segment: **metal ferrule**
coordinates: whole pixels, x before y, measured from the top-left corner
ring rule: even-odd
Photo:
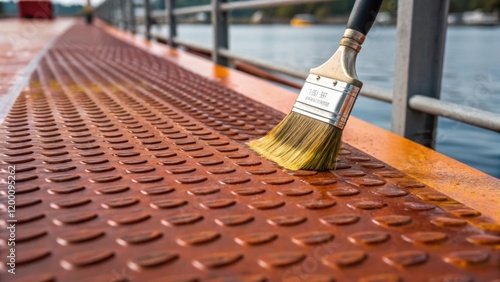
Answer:
[[[366,36],[362,33],[353,29],[346,29],[343,35],[343,38],[349,38],[354,40],[360,44],[363,44],[365,40]]]
[[[360,52],[361,48],[361,46],[365,40],[365,35],[358,31],[351,29],[346,29],[340,42],[340,45],[343,46],[349,47],[353,49],[358,52]]]
[[[324,122],[328,123],[342,130],[345,126],[360,90],[357,86],[326,77],[313,74],[309,74],[303,87],[293,107],[292,111],[315,119]]]

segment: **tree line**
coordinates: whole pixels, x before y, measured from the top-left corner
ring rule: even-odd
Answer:
[[[349,14],[354,4],[355,0],[342,0],[340,1],[335,1],[319,3],[314,3],[302,5],[284,6],[272,8],[268,8],[263,10],[266,16],[271,17],[286,18],[290,18],[299,13],[307,13],[315,15],[318,18],[323,18],[338,15],[345,15]],[[486,12],[492,12],[496,10],[500,10],[500,0],[450,0],[450,13],[459,13],[478,9],[482,9]],[[176,7],[182,7],[198,5],[205,5],[210,3],[210,0],[176,0]],[[397,0],[385,0],[382,5],[381,11],[388,12],[393,15],[397,15]],[[165,2],[162,0],[156,0],[160,4]],[[245,1],[243,0],[228,0],[231,1]]]
[[[309,13],[314,15],[318,18],[323,18],[338,15],[345,15],[349,14],[354,4],[355,0],[344,0],[340,1],[335,1],[323,3],[316,3],[304,5],[288,6],[283,6],[265,10],[266,16],[270,16],[290,18],[299,13]],[[450,0],[449,13],[460,13],[480,9],[484,10],[486,12],[500,11],[500,0]],[[397,0],[385,0],[382,5],[381,11],[390,13],[395,16],[397,13]]]

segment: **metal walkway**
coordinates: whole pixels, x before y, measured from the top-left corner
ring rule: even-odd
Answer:
[[[42,60],[26,89],[22,92],[1,127],[2,156],[4,176],[15,170],[16,209],[11,218],[1,222],[7,226],[15,219],[16,276],[12,276],[4,264],[0,274],[0,281],[362,281],[496,281],[500,276],[500,227],[490,219],[347,144],[343,146],[337,170],[329,172],[287,171],[256,155],[244,145],[246,141],[263,135],[282,118],[283,114],[165,60],[160,59],[112,37],[97,27],[75,25],[60,38]],[[8,254],[8,232],[2,227],[2,254]],[[6,211],[8,190],[5,183],[0,190]]]

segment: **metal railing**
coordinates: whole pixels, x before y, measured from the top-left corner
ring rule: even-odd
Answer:
[[[439,100],[440,93],[449,0],[400,0],[398,5],[397,40],[394,90],[379,89],[365,85],[360,94],[367,97],[386,102],[392,103],[392,131],[411,140],[432,148],[435,144],[437,117],[444,117],[500,133],[500,114],[490,112]],[[168,34],[160,39],[173,47],[182,46],[210,53],[213,61],[218,64],[230,66],[232,61],[237,60],[265,69],[297,78],[303,79],[309,74],[307,70],[271,63],[265,60],[246,56],[230,51],[228,41],[229,11],[240,9],[257,9],[288,5],[294,5],[338,1],[342,0],[254,0],[235,2],[228,2],[228,0],[211,0],[211,4],[177,8],[174,0],[165,0],[166,10],[161,12],[150,10],[150,0],[141,0],[144,8],[145,37],[152,39],[151,28],[154,20],[163,19],[168,23]],[[177,17],[186,15],[211,12],[213,43],[211,47],[187,41],[177,37]],[[106,0],[96,10],[98,16],[112,25],[116,25],[135,33],[137,29],[134,9],[136,2],[132,0]]]

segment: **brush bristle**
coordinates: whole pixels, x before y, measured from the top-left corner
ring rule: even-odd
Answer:
[[[297,113],[291,112],[275,127],[265,136],[259,139],[248,142],[249,147],[259,154],[285,168],[292,170],[316,170],[321,171],[326,170],[335,169],[337,156],[341,146],[342,130],[325,122],[319,121]]]

